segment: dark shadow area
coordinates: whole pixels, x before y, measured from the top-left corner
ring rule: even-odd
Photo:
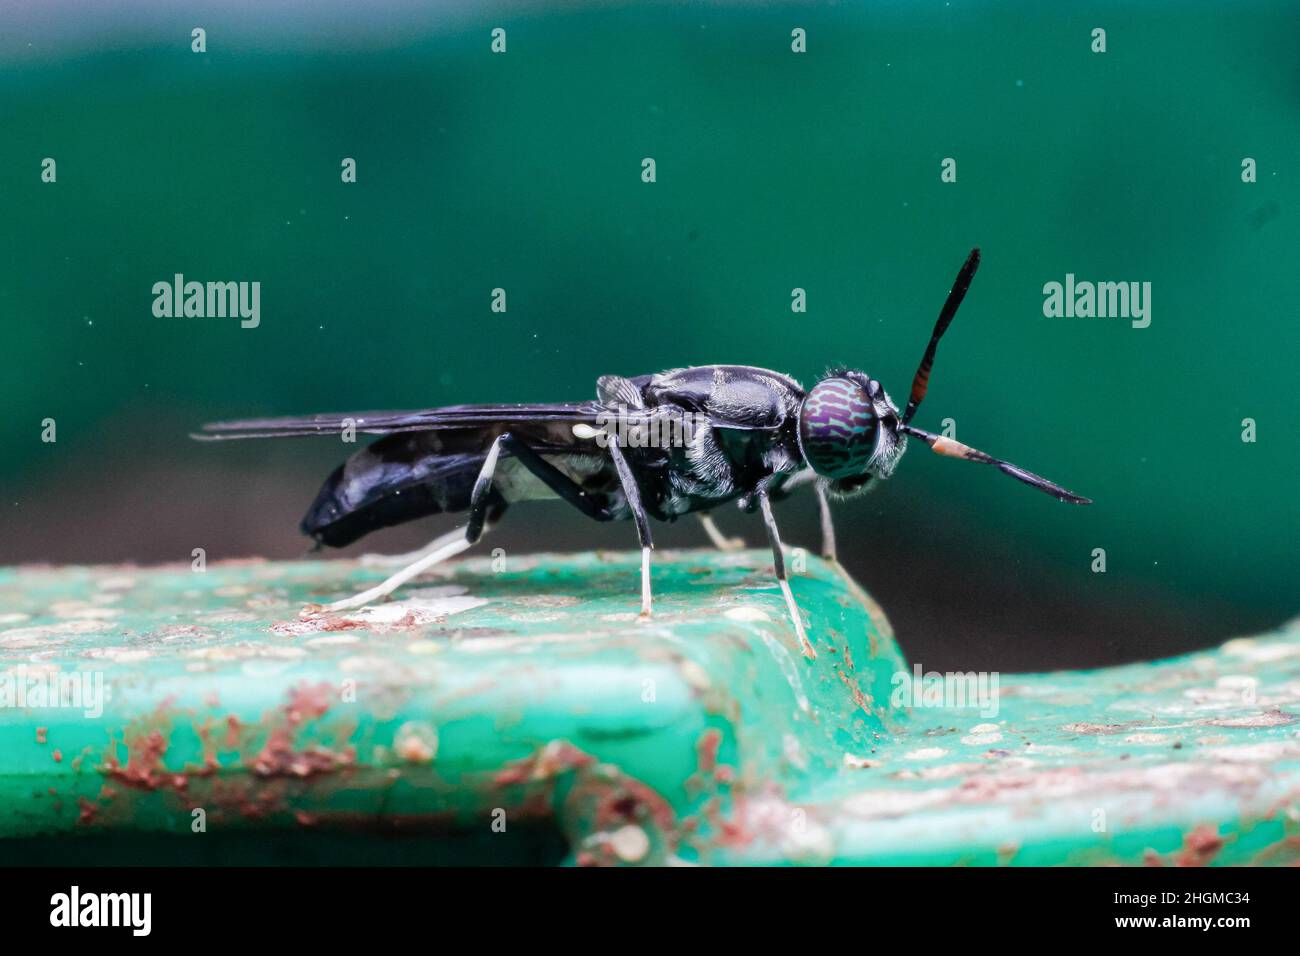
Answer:
[[[39,867],[76,866],[482,866],[553,866],[562,863],[569,851],[565,837],[554,825],[535,823],[511,824],[504,834],[489,831],[428,833],[415,830],[388,829],[373,833],[331,831],[322,829],[287,831],[258,831],[173,835],[128,832],[0,840],[0,854],[9,864]]]

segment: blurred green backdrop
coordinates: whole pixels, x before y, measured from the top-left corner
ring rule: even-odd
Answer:
[[[185,432],[210,418],[472,402],[586,398],[597,376],[721,361],[775,367],[809,383],[831,362],[866,368],[902,399],[939,306],[967,249],[981,245],[985,263],[941,352],[919,425],[955,419],[957,436],[1097,499],[1092,509],[1067,508],[988,471],[912,451],[887,487],[838,511],[845,562],[886,607],[910,656],[928,667],[1055,667],[1157,656],[1277,623],[1296,612],[1296,355],[1300,352],[1296,159],[1300,156],[1300,22],[1294,2],[1197,4],[885,3],[834,6],[608,5],[194,4],[184,13],[141,1],[100,10],[23,0],[0,11],[0,318],[4,330],[0,561],[151,561],[301,553],[295,524],[327,472],[351,447],[328,441],[203,446]],[[155,319],[151,286],[179,272],[192,279],[261,281],[261,327],[244,331],[234,319]],[[1082,279],[1152,282],[1152,323],[1042,316],[1042,286],[1070,272]],[[554,504],[512,510],[497,543],[509,549],[632,545],[632,528],[598,526]],[[785,506],[786,538],[815,546],[815,507],[810,499]],[[425,525],[375,535],[365,550],[408,548],[438,529]],[[695,524],[658,531],[663,545],[704,543]],[[728,512],[719,523],[761,542],[756,521]],[[489,311],[492,288],[507,289],[509,312]],[[490,52],[490,29],[507,29],[507,53]],[[791,313],[792,288],[807,289],[808,313]],[[57,183],[41,183],[42,158],[57,159]],[[358,182],[341,182],[342,158],[358,160]],[[957,183],[940,182],[943,158],[957,159]],[[1258,161],[1258,182],[1242,183],[1242,158]],[[657,183],[641,182],[642,158],[657,160]],[[207,30],[207,53],[191,52],[193,27]],[[791,52],[793,28],[807,30],[807,53]],[[1107,30],[1107,52],[1091,52],[1093,27]],[[41,442],[43,419],[57,420],[57,443]],[[1107,573],[1092,573],[1093,548],[1106,549]],[[1244,417],[1257,420],[1258,441],[1241,441]]]

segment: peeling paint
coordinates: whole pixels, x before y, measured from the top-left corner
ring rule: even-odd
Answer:
[[[374,576],[351,561],[211,564],[206,575],[171,569],[19,569],[0,577],[0,673],[56,674],[93,667],[113,691],[104,720],[0,708],[0,753],[23,754],[22,798],[0,823],[3,834],[174,829],[197,806],[219,827],[264,826],[328,841],[331,833],[483,832],[501,810],[506,841],[527,822],[555,828],[567,842],[569,861],[584,865],[876,862],[1030,865],[1065,862],[1185,865],[1300,862],[1300,632],[1230,642],[1222,651],[1086,674],[1019,675],[1003,682],[996,724],[969,707],[894,713],[888,706],[891,675],[906,667],[882,615],[833,569],[813,559],[800,582],[800,603],[827,654],[818,662],[795,661],[788,619],[763,605],[771,588],[752,555],[656,554],[661,611],[649,624],[635,623],[636,554],[511,560],[509,574],[472,561],[445,568],[427,584],[356,615],[299,619],[302,603],[363,588]],[[33,600],[32,573],[46,590],[68,577],[58,608]],[[1123,844],[1089,825],[1098,807],[1128,836]]]

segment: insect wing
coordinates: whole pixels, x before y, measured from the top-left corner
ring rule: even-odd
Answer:
[[[376,435],[450,429],[469,429],[518,424],[568,423],[573,424],[593,424],[604,409],[595,402],[582,403],[461,405],[410,411],[387,411],[253,419],[205,424],[193,437],[200,440],[218,440],[336,435],[351,426],[358,432]]]

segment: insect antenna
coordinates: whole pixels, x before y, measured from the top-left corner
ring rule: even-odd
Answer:
[[[1026,484],[1065,502],[1077,504],[1092,504],[1090,499],[1077,495],[1055,484],[1012,463],[995,458],[981,451],[941,435],[937,435],[909,425],[900,425],[899,430],[926,442],[936,454],[975,462],[995,465],[1002,472]]]
[[[904,425],[911,420],[927,392],[930,373],[940,338],[945,334],[968,290],[974,275],[980,263],[980,249],[974,248],[959,272],[939,315],[927,348],[914,376],[909,400],[901,420]]]

